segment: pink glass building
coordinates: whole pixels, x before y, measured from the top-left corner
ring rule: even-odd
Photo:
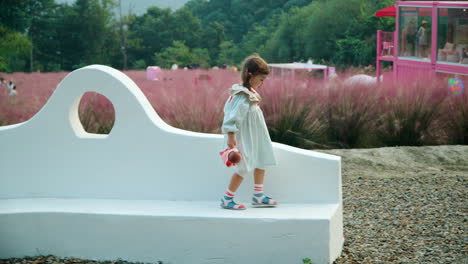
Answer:
[[[396,1],[395,5],[376,12],[376,16],[392,16],[396,18],[395,25],[395,32],[389,32],[377,31],[377,59],[376,64],[377,76],[382,75],[382,61],[392,62],[393,72],[384,74],[384,81],[387,76],[399,81],[412,80],[416,78],[457,77],[464,80],[468,79],[468,1]]]

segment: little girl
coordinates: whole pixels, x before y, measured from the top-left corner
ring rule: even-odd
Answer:
[[[255,89],[259,88],[267,76],[270,72],[268,64],[260,57],[255,54],[246,58],[243,63],[241,73],[242,83],[233,85],[229,90],[229,97],[226,102],[224,108],[224,118],[221,130],[224,135],[224,148],[228,147],[231,148],[237,147],[242,156],[241,160],[236,166],[237,172],[233,174],[227,190],[221,200],[221,208],[240,210],[247,209],[244,205],[236,203],[233,198],[244,177],[249,173],[253,171],[254,175],[254,193],[252,197],[252,205],[257,206],[276,206],[277,202],[264,194],[263,189],[265,167],[277,164],[273,151],[271,139],[264,118],[263,113],[259,105],[262,99]]]

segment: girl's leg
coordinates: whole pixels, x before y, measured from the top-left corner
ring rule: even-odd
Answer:
[[[257,168],[254,171],[254,183],[257,184],[263,184],[264,182],[264,180],[265,170]]]
[[[224,195],[221,199],[221,207],[227,209],[242,210],[246,209],[244,205],[240,204],[237,204],[234,200],[235,193],[239,187],[243,180],[243,178],[240,174],[236,173],[235,172],[231,178],[231,180],[229,185]]]
[[[277,201],[276,201],[265,195],[263,191],[263,187],[265,171],[264,169],[256,168],[254,171],[254,182],[255,184],[254,189],[253,202],[252,204],[256,206],[273,206],[277,205]]]
[[[232,177],[228,188],[233,192],[236,192],[243,180],[243,177],[238,174],[239,173],[234,173]]]

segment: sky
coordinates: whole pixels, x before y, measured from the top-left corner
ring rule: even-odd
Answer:
[[[128,14],[130,8],[132,9],[132,13],[139,15],[145,13],[147,8],[151,6],[156,6],[162,8],[170,8],[174,10],[179,8],[183,6],[183,5],[190,0],[122,0],[122,11],[124,15]],[[54,0],[58,3],[69,3],[71,4],[75,2],[75,0]],[[118,2],[118,0],[115,1]]]

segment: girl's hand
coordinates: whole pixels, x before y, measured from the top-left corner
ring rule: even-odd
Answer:
[[[229,135],[228,139],[228,143],[227,143],[230,148],[234,148],[237,144],[237,143],[235,139],[234,134],[229,133],[228,135]]]

